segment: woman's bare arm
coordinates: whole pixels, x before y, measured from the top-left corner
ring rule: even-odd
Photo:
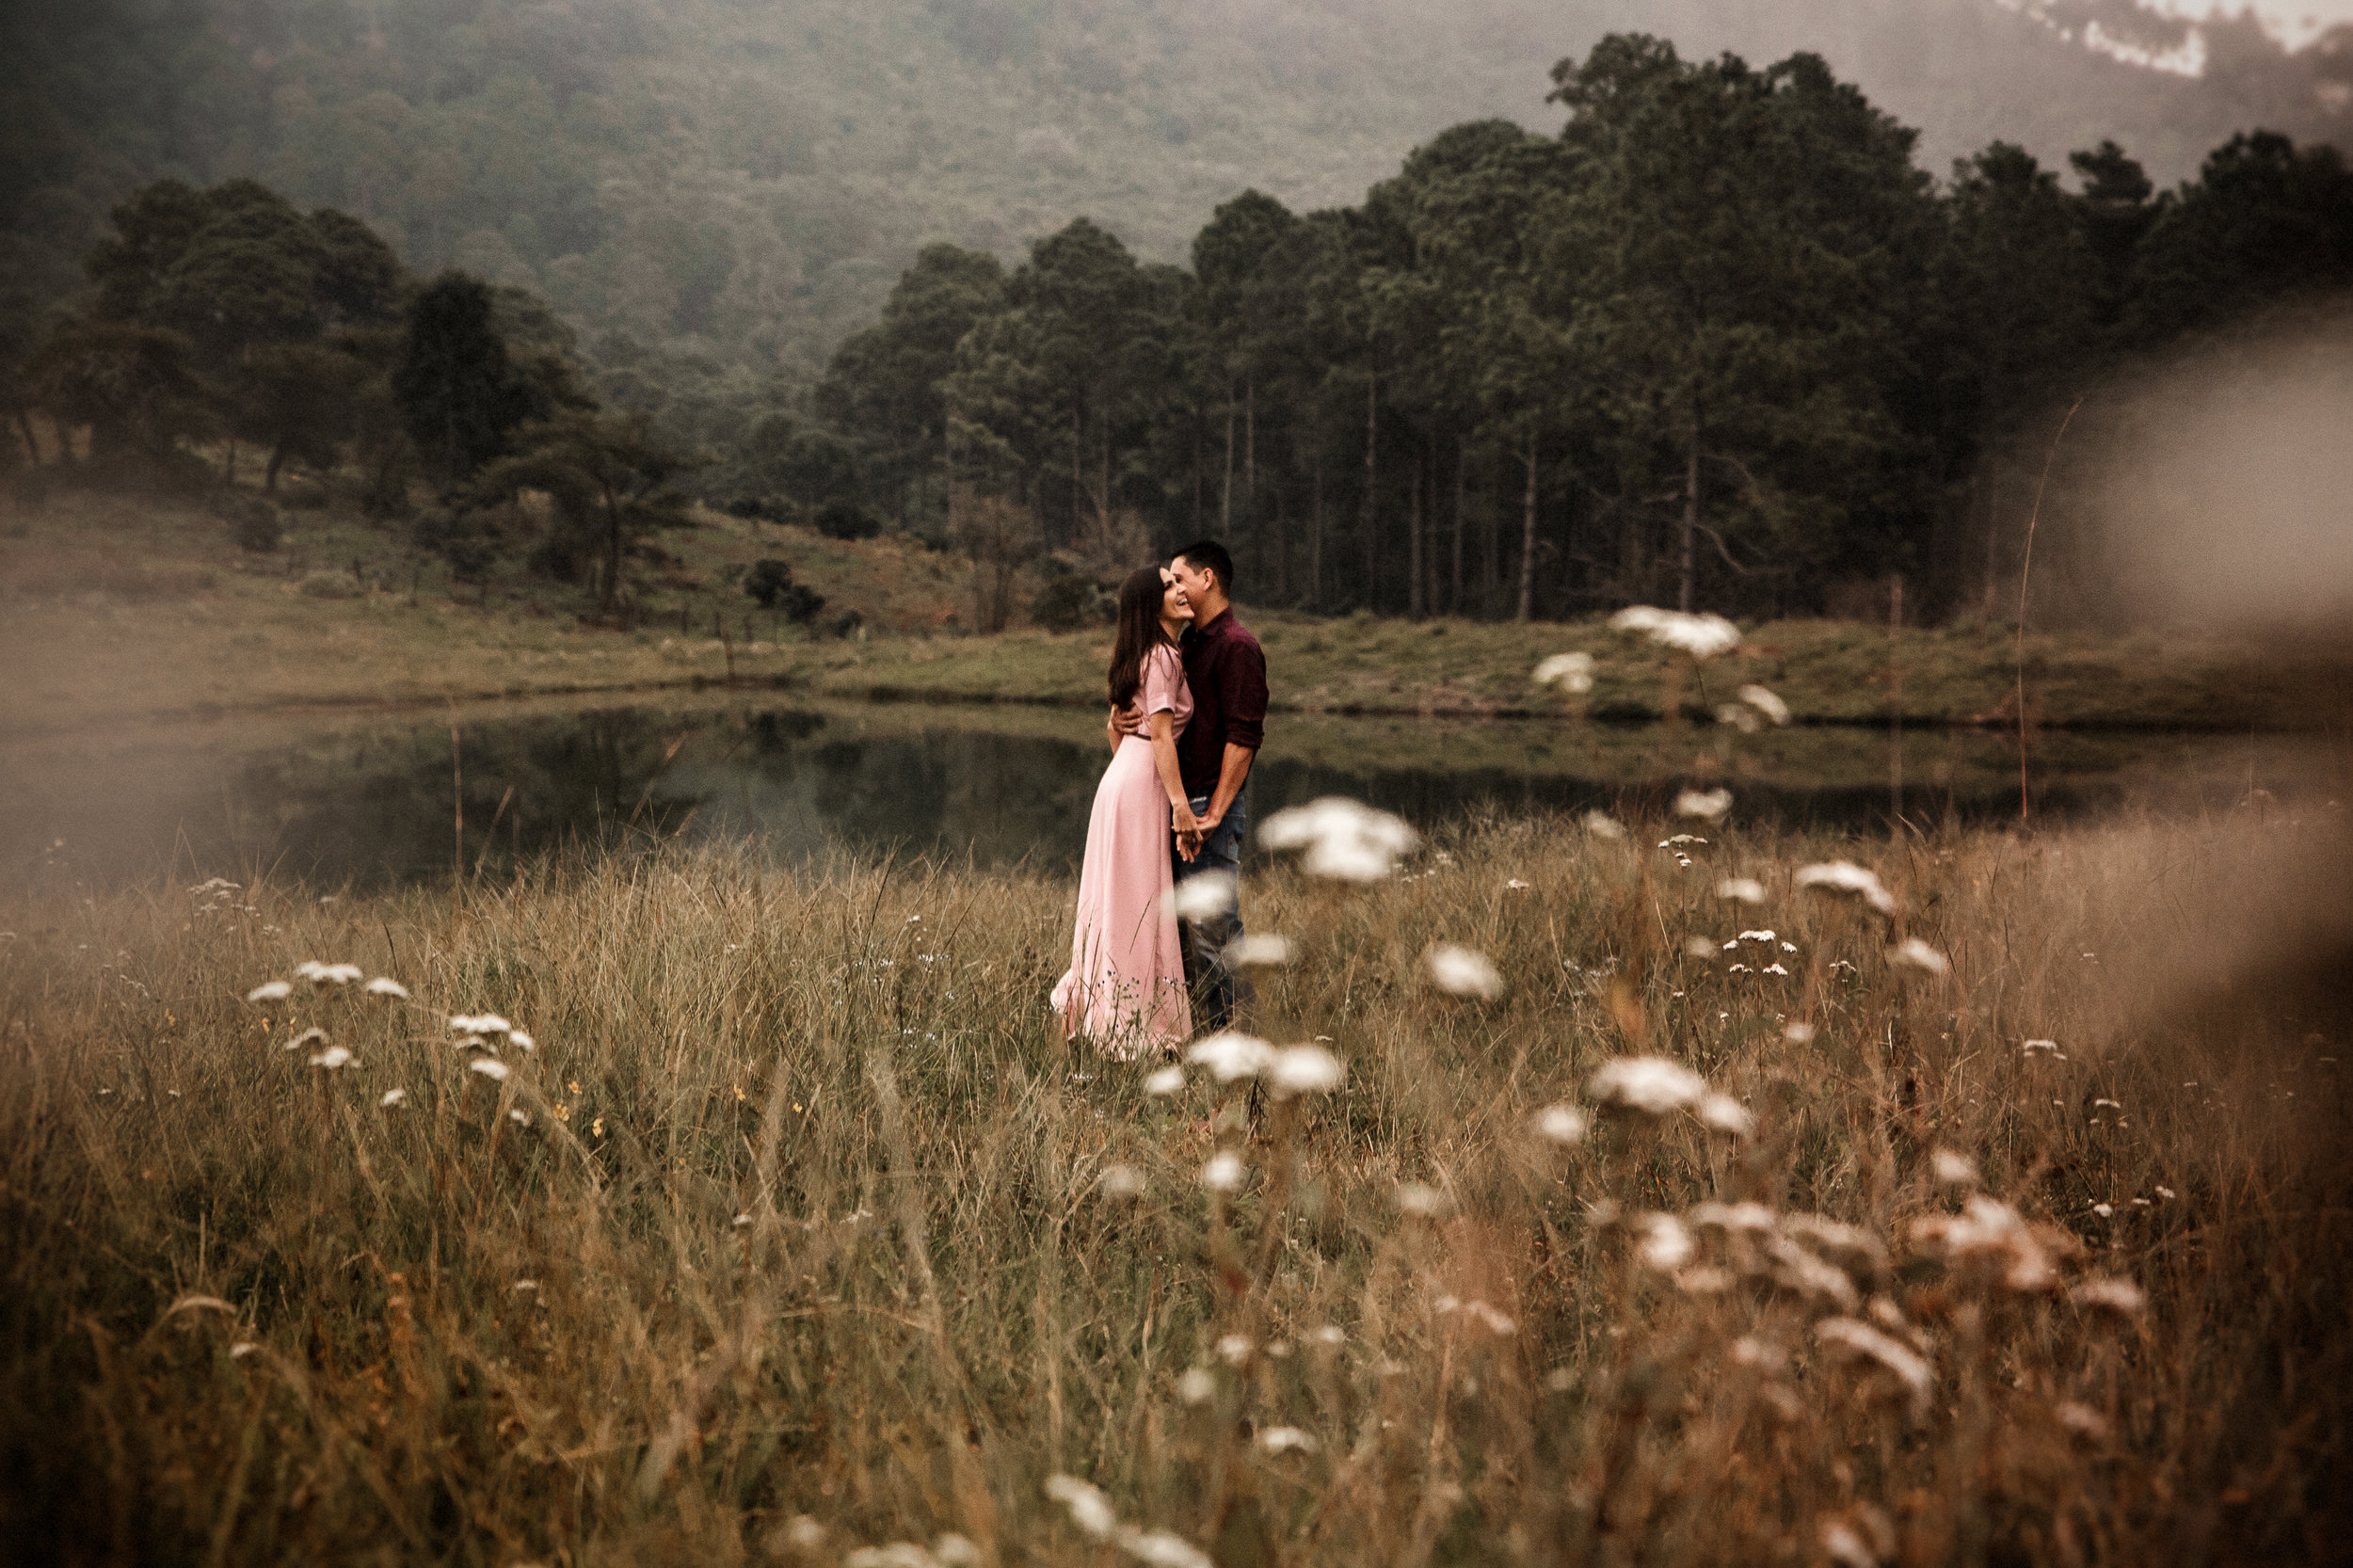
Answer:
[[[1156,768],[1171,804],[1173,827],[1179,836],[1181,853],[1189,860],[1197,849],[1199,826],[1186,796],[1176,756],[1173,714],[1164,710],[1150,715],[1150,736]]]

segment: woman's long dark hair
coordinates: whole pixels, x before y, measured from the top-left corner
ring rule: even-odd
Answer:
[[[1147,566],[1137,570],[1122,583],[1118,597],[1118,630],[1108,675],[1108,696],[1112,708],[1124,708],[1134,698],[1141,685],[1144,662],[1152,649],[1170,641],[1160,623],[1160,613],[1166,588],[1160,566]]]

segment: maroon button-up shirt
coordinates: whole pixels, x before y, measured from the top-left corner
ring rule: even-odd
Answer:
[[[1190,726],[1176,744],[1181,778],[1188,795],[1196,798],[1215,793],[1228,744],[1257,750],[1262,744],[1268,696],[1263,649],[1254,635],[1241,624],[1229,608],[1206,624],[1186,631],[1178,649],[1194,705]]]

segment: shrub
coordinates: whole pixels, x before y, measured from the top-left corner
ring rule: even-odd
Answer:
[[[744,591],[763,608],[775,610],[780,598],[792,584],[792,572],[789,563],[772,558],[762,558],[754,564],[744,578]]]
[[[756,562],[744,576],[744,591],[763,608],[777,612],[798,626],[811,623],[825,602],[823,596],[793,581],[791,565],[776,558],[764,558]]]
[[[851,502],[834,502],[819,509],[814,516],[813,526],[825,536],[844,540],[854,540],[872,537],[881,531],[881,520],[865,507]]]
[[[304,576],[297,584],[297,592],[306,597],[334,600],[358,598],[364,593],[364,584],[349,571],[328,569],[312,571]]]
[[[1034,624],[1051,631],[1074,631],[1086,627],[1111,624],[1116,617],[1116,600],[1114,594],[1088,577],[1073,573],[1052,579],[1043,585],[1032,600],[1029,613]]]
[[[282,515],[275,504],[260,497],[226,492],[214,497],[213,511],[229,524],[232,538],[239,548],[251,552],[268,552],[277,550],[282,541]]]

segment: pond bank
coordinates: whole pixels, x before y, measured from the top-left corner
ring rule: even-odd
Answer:
[[[0,546],[0,665],[11,672],[0,734],[43,733],[105,722],[239,716],[276,710],[386,709],[565,695],[630,699],[728,686],[830,699],[1096,708],[1109,632],[1016,630],[989,636],[907,632],[817,641],[738,604],[725,611],[726,636],[705,635],[719,604],[626,631],[584,624],[554,598],[463,600],[381,573],[309,570],[348,541],[322,537],[317,559],[244,558],[165,511],[21,520]],[[1776,691],[1799,724],[2015,728],[2020,677],[2014,631],[1992,621],[1895,631],[1849,622],[1801,619],[1748,626],[1737,651],[1700,667],[1591,621],[1529,624],[1313,616],[1243,604],[1241,614],[1266,645],[1278,712],[1424,718],[1568,717],[1643,723],[1673,711],[1704,722],[1750,681]],[[2028,725],[2050,728],[2313,731],[2353,722],[2353,662],[2342,656],[2145,633],[2033,633],[2025,640],[2025,683]],[[1594,688],[1581,703],[1531,682],[1539,661],[1570,650],[1594,656]]]

